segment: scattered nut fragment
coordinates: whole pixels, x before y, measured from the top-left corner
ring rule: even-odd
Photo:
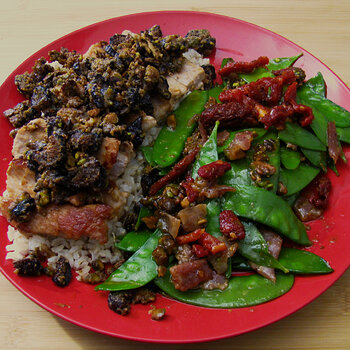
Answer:
[[[156,320],[158,321],[164,318],[165,316],[165,308],[155,308],[155,307],[148,311],[148,313],[152,316],[151,317],[152,320]]]

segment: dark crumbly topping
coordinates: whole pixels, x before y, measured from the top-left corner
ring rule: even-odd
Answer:
[[[31,72],[16,76],[15,83],[18,89],[27,99],[3,113],[15,128],[19,128],[35,118],[43,118],[47,125],[47,139],[39,142],[30,142],[25,156],[30,169],[35,171],[37,182],[35,190],[39,194],[33,199],[38,208],[51,203],[61,204],[68,197],[88,190],[90,201],[99,202],[99,194],[107,185],[107,175],[103,166],[98,162],[97,156],[103,137],[116,138],[121,141],[129,141],[137,148],[143,141],[142,120],[143,115],[153,113],[152,96],[160,96],[166,99],[171,97],[166,78],[169,73],[179,71],[184,60],[182,53],[191,48],[208,55],[215,47],[215,41],[206,30],[191,31],[184,37],[177,35],[163,36],[160,26],[155,26],[138,34],[115,34],[110,38],[109,43],[102,41],[94,45],[89,51],[89,55],[83,55],[65,48],[49,52],[49,62],[44,57],[37,60]],[[18,205],[11,214],[13,219],[17,221],[25,220],[33,201],[29,200]]]

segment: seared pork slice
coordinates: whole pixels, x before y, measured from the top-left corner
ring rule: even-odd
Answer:
[[[203,84],[203,80],[205,79],[205,72],[203,68],[198,65],[193,63],[186,59],[185,60],[180,71],[170,76],[182,84],[189,90],[199,89]]]
[[[79,239],[83,237],[88,237],[98,241],[102,244],[107,242],[108,230],[108,220],[112,212],[111,206],[100,204],[95,204],[78,207],[68,204],[60,206],[50,205],[35,213],[28,222],[20,223],[10,223],[22,233],[28,236],[32,236],[33,234],[55,236],[59,236],[70,239]]]
[[[35,173],[27,167],[27,162],[23,159],[13,159],[10,163],[7,172],[7,178],[6,183],[7,187],[2,199],[14,200],[24,192],[27,192],[30,196],[34,197],[35,195],[34,189],[35,183]]]
[[[154,107],[154,116],[158,121],[162,121],[172,110],[174,110],[181,101],[186,95],[190,91],[201,88],[203,81],[205,77],[205,72],[203,68],[185,59],[182,67],[180,71],[171,75],[167,77],[167,81],[169,86],[169,91],[172,95],[170,101],[159,97],[152,98],[152,103]]]
[[[267,243],[269,253],[276,259],[278,259],[282,246],[283,241],[281,237],[275,233],[269,230],[265,229],[260,230],[263,236]],[[260,266],[254,263],[250,262],[251,267],[264,277],[274,282],[276,281],[275,270],[276,269],[264,266]]]
[[[41,118],[38,118],[31,121],[27,124],[20,128],[17,132],[13,143],[12,154],[14,158],[18,158],[25,157],[25,154],[28,149],[28,144],[37,141],[41,141],[41,140],[45,141],[47,139],[47,135],[46,130],[47,124],[45,120]]]
[[[127,141],[125,141],[120,144],[118,153],[115,164],[113,166],[110,173],[112,177],[119,177],[124,171],[127,166],[131,160],[132,159],[134,158],[135,154],[132,143]]]

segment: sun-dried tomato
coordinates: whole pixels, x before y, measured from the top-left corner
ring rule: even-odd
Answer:
[[[180,245],[191,243],[197,241],[205,231],[204,229],[198,229],[190,233],[184,235],[178,236],[176,238],[177,243]]]
[[[261,56],[257,59],[249,62],[230,62],[224,66],[224,67],[219,70],[219,74],[222,76],[227,76],[231,73],[249,73],[253,72],[256,68],[266,66],[269,62],[269,58],[265,56]]]
[[[242,102],[232,101],[227,103],[219,104],[215,105],[204,110],[200,116],[200,120],[204,127],[208,128],[214,125],[216,121],[220,121],[220,127],[224,128],[226,127],[231,128],[235,128],[239,127],[243,128],[248,127],[253,127],[257,125],[258,121],[257,119],[258,115],[255,109],[255,103],[249,98],[243,95],[242,96]]]
[[[152,185],[149,191],[149,195],[152,196],[156,194],[159,190],[172,181],[184,173],[185,173],[190,164],[192,164],[195,159],[196,156],[199,151],[199,147],[197,147],[192,150],[181,160],[177,163],[175,165],[171,171],[166,175],[164,176]]]
[[[212,253],[213,255],[226,250],[227,249],[226,244],[215,237],[211,235],[206,232],[204,232],[200,237],[198,240],[199,243],[210,251],[211,255]]]
[[[227,171],[231,169],[231,164],[227,162],[220,160],[218,160],[211,163],[201,166],[198,170],[198,175],[203,178],[207,180],[214,180],[224,175]]]
[[[245,230],[243,225],[236,215],[235,215],[233,211],[229,210],[225,210],[220,213],[219,219],[220,223],[220,230],[224,235],[229,237],[233,239],[243,239],[245,236]]]
[[[288,117],[290,117],[294,114],[294,110],[293,106],[282,104],[284,105],[279,105],[272,108],[270,112],[262,118],[261,117],[260,122],[264,124],[266,129],[267,129],[272,126],[274,126],[279,129],[285,128],[284,127],[285,123]]]
[[[197,257],[200,258],[207,256],[210,254],[209,250],[201,245],[197,244],[193,244],[192,246],[192,250]]]

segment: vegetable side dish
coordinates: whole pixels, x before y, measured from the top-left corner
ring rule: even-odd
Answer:
[[[33,234],[59,236],[69,240],[63,254],[53,238],[29,248],[25,257],[14,262],[17,273],[24,275],[50,274],[57,285],[66,286],[71,278],[71,265],[67,256],[73,251],[84,251],[89,261],[78,273],[82,281],[99,284],[94,289],[110,291],[107,304],[113,311],[126,316],[132,303],[147,303],[155,300],[155,291],[161,290],[167,295],[184,302],[202,306],[222,308],[243,307],[262,303],[282,295],[292,288],[295,274],[319,274],[332,272],[332,268],[321,257],[300,248],[311,245],[304,222],[319,218],[327,207],[331,184],[326,174],[328,167],[335,171],[339,158],[346,161],[339,141],[349,142],[350,113],[327,99],[325,83],[321,73],[305,82],[305,71],[292,65],[301,55],[271,60],[264,56],[249,62],[239,62],[229,58],[223,60],[215,85],[216,71],[200,54],[209,55],[215,47],[215,41],[206,30],[191,30],[184,38],[174,35],[163,37],[159,27],[155,26],[139,34],[127,32],[113,36],[109,44],[101,42],[92,46],[84,56],[65,50],[50,52],[50,61],[38,60],[32,72],[16,77],[17,88],[29,98],[4,114],[14,126],[13,160],[8,169],[7,189],[1,201],[2,213],[16,229],[29,236]],[[151,319],[163,319],[164,309],[153,309]],[[131,175],[135,180],[136,190],[124,183]],[[91,239],[98,240],[102,250],[91,244]],[[72,239],[79,239],[78,247]]]

